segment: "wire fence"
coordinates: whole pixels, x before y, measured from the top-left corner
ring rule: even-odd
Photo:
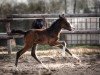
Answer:
[[[84,31],[83,33],[77,33],[77,32],[73,34],[74,33],[67,34],[69,33],[65,33],[64,40],[67,40],[65,41],[69,44],[79,44],[94,45],[99,45],[100,43],[100,32],[99,34],[100,30],[99,32],[100,26],[100,18],[98,17],[77,17],[73,18],[70,18],[68,19],[70,23],[75,29],[73,30],[81,32]],[[85,32],[88,31],[90,32]],[[93,32],[95,33],[92,33]]]

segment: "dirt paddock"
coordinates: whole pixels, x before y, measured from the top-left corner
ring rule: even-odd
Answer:
[[[20,58],[18,63],[18,67],[15,67],[14,62],[15,64],[15,53],[14,53],[10,56],[3,52],[0,53],[0,75],[100,75],[100,54],[82,55],[80,56],[79,54],[78,56],[81,60],[83,62],[78,62],[77,60],[72,57],[67,55],[64,57],[63,58],[60,54],[59,56],[57,55],[51,55],[51,56],[47,54],[52,54],[52,52],[40,51],[42,52],[39,52],[37,53],[38,57],[43,63],[42,65],[37,62],[31,57],[30,52],[28,52],[21,57]]]

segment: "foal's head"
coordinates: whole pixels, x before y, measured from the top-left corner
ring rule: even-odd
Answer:
[[[70,31],[72,30],[70,24],[67,20],[64,15],[59,15],[59,19],[61,22],[61,27]]]

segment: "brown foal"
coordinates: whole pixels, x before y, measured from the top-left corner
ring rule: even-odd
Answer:
[[[16,33],[22,34],[26,35],[24,36],[25,44],[24,48],[17,52],[16,56],[16,60],[15,64],[17,67],[19,57],[29,49],[32,48],[31,53],[32,56],[40,63],[42,62],[39,60],[38,59],[35,52],[37,44],[44,44],[42,45],[47,44],[51,46],[57,46],[62,49],[62,48],[65,49],[66,53],[67,51],[72,57],[72,55],[68,49],[66,47],[66,42],[64,41],[58,41],[59,35],[62,28],[66,29],[70,31],[72,30],[70,24],[69,23],[64,16],[65,15],[59,15],[59,18],[54,22],[52,24],[49,28],[45,29],[36,29],[30,30],[26,32],[22,31],[18,31],[16,30],[13,32],[12,30],[12,33]]]

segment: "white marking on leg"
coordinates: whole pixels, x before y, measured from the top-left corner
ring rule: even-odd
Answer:
[[[75,55],[72,55],[72,57],[76,59],[80,62],[81,62],[80,58]]]
[[[35,50],[37,51],[38,47],[38,45],[37,43]]]
[[[65,47],[63,45],[62,56],[65,57]]]
[[[75,55],[73,53],[72,57],[73,55],[73,58],[80,59]]]
[[[66,46],[66,42],[64,42],[64,44],[62,52],[62,56],[65,57],[65,52]]]
[[[48,69],[48,67],[41,62],[42,66],[46,69]]]

